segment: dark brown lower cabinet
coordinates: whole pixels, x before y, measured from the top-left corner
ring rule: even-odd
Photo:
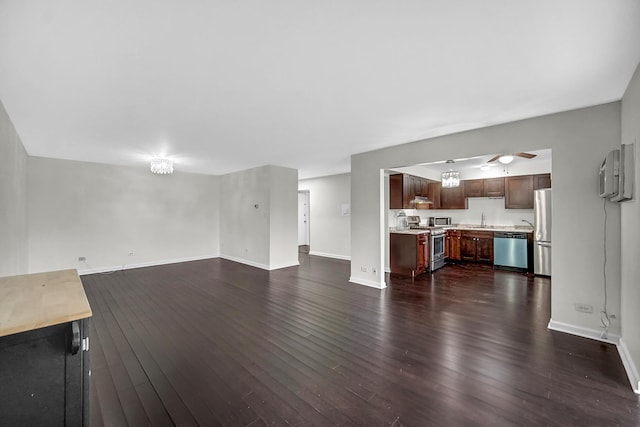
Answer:
[[[89,426],[89,355],[88,348],[83,348],[83,341],[88,344],[89,318],[0,337],[0,426]]]
[[[424,272],[428,268],[429,262],[429,239],[427,233],[414,234],[394,233],[390,233],[390,265],[391,273],[405,275],[413,277]]]
[[[462,231],[460,238],[460,254],[463,261],[481,262],[493,264],[493,232],[485,231]]]
[[[447,233],[445,243],[445,249],[448,245],[448,251],[445,255],[446,258],[451,261],[461,261],[461,247],[460,249],[461,241],[461,231],[457,230],[448,230]]]

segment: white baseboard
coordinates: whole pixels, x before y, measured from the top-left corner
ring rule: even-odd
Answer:
[[[621,337],[618,335],[609,333],[606,338],[601,336],[601,331],[593,329],[581,327],[561,322],[558,322],[551,319],[548,325],[548,329],[566,333],[607,343],[618,346]]]
[[[220,258],[236,262],[258,268],[265,270],[270,271],[282,268],[290,267],[299,265],[299,263],[297,262],[290,264],[275,265],[271,266],[264,264],[232,256],[221,254]]]
[[[625,343],[622,338],[621,338],[617,347],[622,361],[626,371],[633,390],[635,393],[640,394],[640,375],[638,374],[638,370],[631,356]]]
[[[275,264],[270,266],[269,270],[271,271],[283,268],[298,266],[300,265],[298,261],[297,261],[293,263]]]
[[[310,251],[309,254],[310,255],[325,257],[337,259],[350,261],[352,257],[342,255],[327,253],[314,251]]]
[[[548,325],[549,329],[591,339],[598,341],[616,345],[618,351],[632,388],[635,393],[640,394],[640,376],[631,356],[623,340],[619,335],[613,334],[608,334],[606,338],[601,337],[601,331],[577,326],[551,320]]]
[[[380,289],[384,289],[387,287],[385,282],[381,282],[383,283],[372,281],[367,279],[357,278],[353,276],[351,276],[349,280],[349,282],[357,284],[375,288]]]
[[[82,276],[83,275],[112,272],[131,269],[154,266],[169,264],[207,259],[218,258],[220,254],[209,254],[211,255],[206,255],[173,259],[131,264],[123,264],[115,266],[96,268],[78,269],[78,274]]]

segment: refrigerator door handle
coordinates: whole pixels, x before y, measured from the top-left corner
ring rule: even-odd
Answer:
[[[551,243],[547,242],[536,242],[536,245],[543,247],[551,247]]]

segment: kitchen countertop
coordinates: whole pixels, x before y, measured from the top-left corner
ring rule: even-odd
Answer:
[[[446,229],[465,230],[476,231],[497,231],[516,232],[520,232],[533,233],[533,227],[526,225],[521,226],[519,225],[515,226],[511,225],[507,226],[497,225],[488,225],[484,227],[480,227],[479,225],[467,224],[458,224],[444,227]]]
[[[403,234],[419,235],[420,234],[429,234],[429,230],[427,229],[413,229],[401,230],[397,230],[394,228],[390,228],[389,231],[390,233]]]
[[[81,281],[76,270],[64,270],[59,271],[4,277],[0,278],[0,337],[90,317],[92,313]]]
[[[494,232],[492,231],[520,232],[533,233],[533,228],[527,225],[519,226],[508,225],[503,226],[499,225],[490,225],[483,227],[479,225],[467,224],[454,224],[447,226],[438,227],[436,228],[447,230],[483,231]],[[429,233],[429,229],[419,229],[397,230],[394,228],[390,228],[389,233],[408,234],[416,235]]]

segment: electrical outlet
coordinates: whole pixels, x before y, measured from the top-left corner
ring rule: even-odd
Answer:
[[[376,271],[377,272],[375,268],[372,268],[372,274],[375,275],[376,275]]]
[[[78,260],[79,262],[86,261],[86,257],[82,256],[81,256],[77,258],[79,259]]]
[[[361,272],[367,272],[367,268],[365,267],[361,267]]]
[[[135,251],[131,250],[128,255],[129,256],[134,256],[134,252]]]
[[[588,304],[578,303],[574,303],[575,310],[579,312],[588,313],[592,313],[593,311],[593,306]]]

